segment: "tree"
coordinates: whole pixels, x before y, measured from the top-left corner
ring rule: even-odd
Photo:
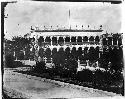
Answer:
[[[44,50],[45,49],[41,48],[39,50],[39,55],[42,59],[45,55]]]
[[[119,48],[115,47],[114,48],[112,51],[112,55],[111,60],[112,65],[111,69],[113,69],[117,72],[118,71],[122,71],[123,65],[123,56],[122,58],[123,54],[121,53],[123,53],[121,48],[117,47]],[[121,54],[122,54],[122,55],[121,56]]]
[[[5,67],[10,68],[14,68],[15,67],[14,64],[14,59],[13,55],[9,54],[5,56]]]
[[[15,36],[12,38],[13,51],[15,51],[18,57],[18,53],[20,53],[21,50],[25,51],[26,53],[29,53],[30,52],[30,47],[29,44],[31,44],[30,40],[28,40],[28,38],[25,38],[20,36]],[[28,50],[28,51],[27,51]],[[27,51],[27,52],[26,51]]]

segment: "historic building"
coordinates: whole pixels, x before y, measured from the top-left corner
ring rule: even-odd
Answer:
[[[122,53],[122,34],[119,33],[115,34],[111,33],[111,34],[106,33],[104,34],[101,26],[100,29],[86,29],[88,30],[82,29],[45,29],[41,30],[38,28],[34,29],[33,30],[31,26],[31,33],[26,37],[29,38],[33,38],[34,42],[33,43],[35,50],[35,60],[38,61],[45,61],[45,63],[55,63],[57,62],[61,64],[61,62],[64,63],[68,60],[71,59],[73,59],[78,62],[79,66],[81,65],[79,64],[86,66],[88,65],[92,67],[96,67],[99,66],[99,62],[101,65],[101,61],[103,63],[110,64],[112,60],[110,59],[110,55],[108,58],[108,54],[110,50],[114,50],[116,49],[121,51]],[[60,55],[54,55],[58,53]],[[106,64],[107,68],[109,67]],[[97,65],[94,65],[95,64]]]

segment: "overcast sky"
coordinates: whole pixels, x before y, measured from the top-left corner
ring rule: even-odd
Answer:
[[[30,32],[30,27],[33,26],[38,26],[43,29],[44,25],[49,28],[52,24],[53,28],[56,28],[57,24],[60,28],[64,27],[69,28],[69,24],[71,24],[72,28],[75,28],[76,25],[78,25],[78,28],[82,28],[82,24],[86,30],[87,28],[87,26],[90,25],[90,28],[94,28],[94,27],[98,29],[100,25],[102,25],[105,32],[106,30],[109,32],[116,32],[114,33],[120,32],[121,28],[121,5],[119,4],[99,3],[95,2],[97,3],[75,2],[41,2],[29,1],[31,2],[26,2],[10,3],[6,6],[5,10],[5,14],[8,14],[8,18],[5,19],[5,38],[10,39],[14,36],[23,35]],[[70,10],[70,21],[69,18],[69,8]]]

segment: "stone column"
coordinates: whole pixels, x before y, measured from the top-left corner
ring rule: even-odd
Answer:
[[[118,38],[117,40],[117,44],[116,44],[118,47]]]
[[[86,60],[87,64],[88,67],[89,65],[89,60]]]
[[[77,63],[78,63],[78,67],[80,67],[80,62],[79,57]]]
[[[97,60],[96,65],[97,63],[97,67],[99,67],[99,64]]]
[[[67,37],[63,37],[64,41],[64,46],[65,44],[65,38]]]
[[[114,47],[114,41],[112,37],[112,44]]]
[[[63,35],[63,41],[64,39],[63,45],[65,45],[65,37]]]
[[[95,37],[97,36],[92,36],[94,37],[94,41],[92,42],[95,42]]]
[[[46,36],[43,36],[44,40],[44,44],[45,42]]]
[[[51,47],[52,45],[52,36],[50,36],[51,42]]]
[[[78,36],[76,36],[76,45],[78,45],[77,40],[78,40]]]
[[[59,40],[59,36],[57,36],[57,45],[59,45],[58,40]]]
[[[70,45],[71,43],[71,37],[73,36],[70,36]]]

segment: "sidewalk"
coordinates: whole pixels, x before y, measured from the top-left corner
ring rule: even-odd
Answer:
[[[95,97],[99,97],[116,96],[116,94],[111,92],[101,91],[96,89],[84,87],[67,83],[62,82],[48,79],[32,76],[24,74],[19,74],[21,73],[14,72],[11,70],[5,70],[4,75],[4,88],[7,92],[8,91],[13,90],[13,92],[11,91],[11,94],[15,93],[16,90],[17,94],[16,96],[16,94],[12,97],[26,97],[32,99],[36,98],[34,99],[51,98],[80,98]],[[18,96],[21,95],[23,96]],[[18,94],[19,93],[21,94]]]

